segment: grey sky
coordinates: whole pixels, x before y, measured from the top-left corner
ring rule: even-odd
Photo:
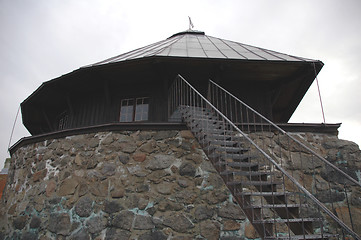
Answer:
[[[47,81],[89,64],[165,39],[175,33],[188,29],[188,16],[191,16],[196,29],[204,31],[208,35],[252,45],[297,56],[321,60],[326,64],[318,75],[327,123],[342,123],[340,130],[340,138],[354,141],[361,145],[361,99],[359,93],[361,89],[361,1],[357,0],[292,0],[265,0],[243,1],[239,0],[209,1],[164,1],[68,0],[0,0],[0,108],[1,112],[0,125],[1,130],[0,141],[0,169],[8,155],[7,148],[14,119],[20,103],[40,86],[42,82]],[[313,84],[292,118],[290,122],[306,122],[321,123],[322,118],[316,85]],[[12,141],[12,145],[23,136],[29,135],[23,126],[19,115]]]

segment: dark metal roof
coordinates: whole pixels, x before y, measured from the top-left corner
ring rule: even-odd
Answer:
[[[111,100],[110,91],[113,97],[118,98],[119,91],[112,92],[112,88],[120,88],[134,86],[145,83],[154,86],[162,85],[162,91],[166,91],[166,86],[177,74],[181,74],[201,89],[205,86],[206,80],[211,79],[222,82],[223,86],[246,98],[261,108],[264,104],[251,96],[257,96],[252,91],[262,86],[262,90],[259,94],[266,92],[271,99],[269,113],[274,122],[287,122],[323,65],[321,61],[297,57],[218,38],[207,36],[204,32],[188,30],[184,32],[179,32],[164,40],[76,70],[49,81],[45,82],[21,103],[22,116],[24,125],[31,134],[39,134],[54,131],[54,126],[57,116],[66,109],[73,111],[74,106],[80,109],[85,109],[82,102],[95,94],[103,95]],[[96,113],[97,109],[104,109],[94,106],[83,110],[95,117],[83,117],[78,112],[74,113],[81,122],[75,127],[91,125],[96,119],[103,123]],[[144,92],[150,89],[139,89]]]
[[[157,56],[160,57],[176,57],[197,58],[220,59],[250,60],[267,61],[315,62],[315,60],[294,56],[245,44],[205,35],[205,32],[190,30],[177,33],[166,39],[132,51],[84,67],[89,67],[130,60]]]

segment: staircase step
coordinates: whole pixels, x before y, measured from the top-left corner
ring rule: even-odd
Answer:
[[[221,126],[225,125],[223,124],[229,125],[224,121],[216,119],[211,119],[205,118],[207,119],[202,118],[190,117],[192,123],[204,123],[213,124],[217,124]],[[206,116],[208,116],[207,114]]]
[[[185,107],[187,109],[195,110],[204,111],[208,109],[206,107],[194,106],[186,105],[181,107]]]
[[[313,222],[314,223],[319,223],[323,220],[320,218],[279,218],[275,219],[273,218],[271,219],[263,219],[255,220],[254,219],[253,224],[262,224],[260,225],[269,224],[284,224],[288,225],[291,231],[296,235],[301,235],[305,234],[306,235],[310,234],[314,234]]]
[[[209,116],[211,115],[200,115],[203,117],[197,117],[192,115],[187,118],[193,123],[198,123],[213,124],[217,124],[221,126],[228,126],[227,122],[220,120],[216,118],[215,117],[210,119]]]
[[[232,135],[234,132],[235,131],[222,129],[210,128],[206,129],[197,127],[193,127],[195,128],[192,128],[192,132],[196,132],[201,134],[202,135],[208,135],[212,134],[223,135]]]
[[[218,118],[212,115],[206,114],[190,114],[186,115],[186,113],[183,117],[185,121],[186,122],[190,123],[194,122],[207,121],[215,122],[219,119]]]
[[[261,192],[257,191],[251,191],[253,192],[246,191],[248,192],[237,192],[233,195],[236,195],[234,196],[240,199],[240,201],[244,202],[250,205],[254,202],[252,199],[258,199],[262,197],[266,200],[267,204],[273,205],[274,204],[285,204],[287,201],[287,196],[293,195],[296,193],[290,192],[284,192],[282,191],[278,192],[274,191],[270,191],[266,192],[266,191]]]
[[[203,112],[208,111],[210,110],[203,107],[199,107],[183,105],[184,106],[180,106],[180,111],[185,112],[193,111],[194,112]]]
[[[191,121],[195,119],[206,120],[212,119],[214,120],[218,120],[218,119],[214,114],[210,113],[196,112],[194,113],[190,112],[186,112],[188,113],[184,113],[183,116],[186,119]]]
[[[246,176],[253,177],[258,176],[262,177],[263,176],[268,176],[274,174],[271,172],[267,172],[251,171],[239,171],[231,170],[221,171],[220,175],[231,175]]]
[[[308,234],[306,235],[293,235],[275,236],[265,236],[264,239],[267,240],[285,240],[283,239],[299,240],[303,239],[316,240],[327,239],[336,237],[336,235],[328,234]]]
[[[273,209],[278,208],[294,208],[305,207],[308,205],[302,204],[266,204],[262,205],[254,205],[244,206],[245,209],[256,209],[269,208]]]
[[[255,224],[259,224],[276,223],[309,223],[321,221],[323,219],[317,218],[296,218],[284,219],[280,218],[274,219],[273,218],[271,219],[253,220],[254,225]]]
[[[231,177],[232,179],[236,176],[242,176],[248,178],[248,180],[255,181],[267,181],[270,175],[274,174],[270,172],[251,171],[233,170],[227,170],[220,172],[221,177],[222,176],[226,176],[229,181]]]
[[[214,152],[208,155],[208,157],[212,159],[215,159],[219,158],[224,160],[229,159],[231,159],[235,161],[242,161],[249,160],[249,159],[254,157],[254,156],[247,154],[238,154],[222,153]]]
[[[216,139],[214,138],[221,140],[228,140],[232,139],[230,135],[234,134],[228,130],[225,133],[224,130],[218,131],[215,133],[209,131],[196,129],[192,129],[193,134],[195,134],[195,135],[198,139],[202,141],[203,139],[207,141],[211,139]]]
[[[248,149],[247,148],[235,147],[223,146],[211,145],[207,148],[215,149],[214,150],[219,152],[234,153],[239,153],[248,151]]]
[[[225,184],[230,185],[234,185],[251,186],[273,186],[284,184],[280,181],[248,181],[230,181]]]
[[[278,196],[282,196],[294,194],[295,193],[287,192],[240,192],[235,195],[237,196],[258,196],[267,197]]]
[[[233,135],[233,133],[229,135],[217,134],[207,135],[205,138],[208,142],[216,140],[217,141],[236,141],[241,138],[238,136]]]
[[[254,170],[258,169],[259,165],[260,164],[249,162],[229,162],[223,161],[219,161],[213,164],[215,165],[224,166],[224,165],[235,168],[243,168],[256,169]]]
[[[305,235],[309,234],[313,234],[313,223],[318,222],[322,221],[321,220],[320,218],[290,218],[292,219],[286,218],[272,218],[268,219],[262,219],[252,220],[252,224],[259,225],[264,226],[262,225],[267,225],[272,224],[270,225],[279,224],[284,224],[288,225],[291,231],[296,235],[301,235],[305,234]]]
[[[207,122],[193,122],[188,125],[193,129],[196,128],[196,129],[200,128],[205,129],[225,129],[221,127],[223,127],[223,126],[217,123]]]
[[[277,214],[279,218],[284,219],[295,219],[299,218],[299,209],[302,207],[307,207],[307,205],[303,204],[302,205],[298,204],[292,204],[276,203],[256,205],[249,204],[249,202],[245,204],[243,208],[245,212],[251,212],[251,213],[256,219],[266,210],[264,209],[269,209],[273,210],[273,212]]]
[[[243,143],[238,142],[240,141],[230,140],[210,140],[209,143],[211,145],[227,146],[233,146],[240,145]]]

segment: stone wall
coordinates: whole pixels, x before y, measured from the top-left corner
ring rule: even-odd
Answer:
[[[351,228],[353,223],[354,231],[361,235],[361,189],[348,181],[340,174],[328,167],[316,157],[313,158],[303,147],[290,141],[283,135],[272,132],[262,133],[253,133],[249,135],[259,146],[265,146],[265,152],[278,162],[292,176],[311,193],[315,196],[339,218]],[[361,182],[361,152],[357,144],[350,141],[339,139],[335,135],[311,133],[291,133],[291,135],[315,151],[327,160],[355,179]],[[317,209],[310,206],[311,211],[305,208],[306,216],[315,217],[318,213]],[[292,192],[294,188],[290,181],[286,181],[286,189]],[[328,221],[327,229],[334,229],[334,222]],[[344,185],[345,181],[347,184],[347,198],[346,198]],[[349,215],[349,210],[352,214],[352,224]]]
[[[190,131],[125,131],[121,132],[103,132],[73,136],[40,142],[20,148],[13,154],[7,184],[1,204],[0,239],[95,239],[99,240],[110,239],[231,239],[257,238],[258,236],[241,210],[233,201],[230,193],[193,136]],[[302,133],[295,135],[312,146],[324,156],[335,164],[352,169],[350,173],[360,177],[361,153],[357,145],[330,135]],[[285,148],[273,132],[262,136],[251,136],[256,140],[268,138],[270,155],[277,148]],[[354,209],[359,212],[361,205],[361,193],[353,190],[351,199]],[[329,180],[320,177],[310,179],[311,185],[320,186],[320,182]],[[326,204],[345,201],[343,199],[324,199]],[[294,169],[296,165],[287,167]]]
[[[2,197],[3,191],[5,187],[7,179],[7,174],[0,174],[0,200]]]
[[[245,229],[250,238],[256,236],[241,210],[233,201],[223,182],[203,153],[190,131],[144,131],[130,132],[104,132],[74,136],[41,142],[20,148],[13,154],[7,187],[2,198],[1,239],[143,239],[240,239],[235,237],[244,236]]]

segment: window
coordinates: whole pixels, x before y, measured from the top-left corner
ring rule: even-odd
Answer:
[[[136,101],[136,105],[134,121],[144,121],[148,120],[149,104],[149,99],[147,98],[137,98]]]
[[[149,98],[144,97],[142,98],[135,98],[125,99],[121,100],[120,118],[119,119],[120,122],[144,121],[148,121],[149,104]]]
[[[134,103],[134,99],[125,99],[121,100],[120,120],[120,122],[128,122],[133,121]]]
[[[68,114],[67,112],[63,112],[59,117],[58,120],[59,118],[58,123],[58,130],[62,130],[66,128],[67,128],[68,122]]]

